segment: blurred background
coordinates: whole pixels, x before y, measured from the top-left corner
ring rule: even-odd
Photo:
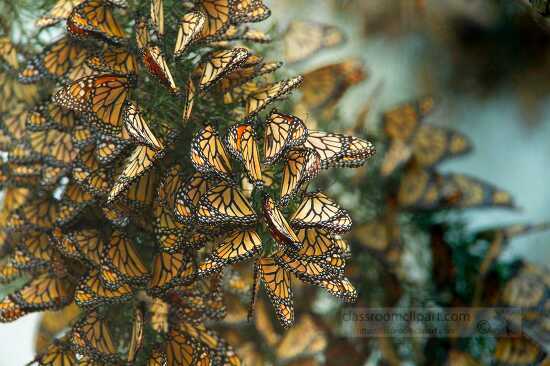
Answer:
[[[429,122],[438,125],[452,127],[470,138],[474,147],[472,153],[443,164],[439,170],[466,173],[496,184],[513,195],[518,209],[472,209],[457,213],[471,230],[516,223],[550,221],[550,194],[548,188],[550,177],[550,106],[548,99],[550,88],[550,27],[545,18],[548,8],[547,0],[522,1],[517,0],[273,0],[266,2],[272,10],[271,24],[265,25],[282,33],[290,21],[299,19],[339,26],[348,41],[343,44],[320,51],[305,61],[287,66],[290,73],[301,73],[353,57],[363,61],[367,72],[365,80],[349,89],[338,105],[338,129],[352,128],[365,103],[370,103],[363,132],[368,135],[380,131],[383,112],[397,105],[427,95],[433,95],[438,101],[435,112],[429,117]],[[0,327],[0,366],[22,365],[34,356],[34,337],[39,315],[34,314]],[[550,232],[540,232],[514,240],[504,251],[503,259],[522,258],[543,265],[550,263]],[[273,55],[281,50],[281,36],[275,36]],[[354,199],[345,201],[345,207],[353,210]],[[374,356],[369,364],[377,364]]]
[[[367,79],[349,90],[339,104],[343,122],[352,125],[372,92],[376,95],[366,122],[366,131],[380,129],[383,112],[397,105],[428,95],[436,96],[439,103],[429,121],[433,124],[452,127],[466,134],[472,141],[474,147],[472,153],[442,164],[441,170],[467,173],[494,183],[514,196],[518,210],[475,209],[464,212],[472,229],[519,222],[541,222],[550,218],[550,199],[546,174],[550,161],[550,106],[547,101],[550,88],[549,25],[523,0],[340,0],[322,1],[280,0],[271,2],[272,20],[280,21],[281,30],[290,19],[305,19],[336,25],[344,30],[348,40],[345,44],[325,50],[304,62],[289,67],[299,73],[352,57],[362,59],[368,71]],[[512,256],[521,256],[541,264],[548,264],[550,259],[549,232],[516,239],[504,254]],[[373,159],[381,159],[380,154]]]

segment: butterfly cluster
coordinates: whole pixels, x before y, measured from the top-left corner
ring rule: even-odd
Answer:
[[[0,41],[2,72],[0,147],[5,154],[0,183],[5,191],[1,215],[0,282],[14,284],[14,290],[0,301],[0,322],[10,322],[30,313],[44,311],[37,342],[38,355],[33,362],[39,365],[92,365],[137,364],[160,365],[238,365],[241,361],[227,341],[205,326],[226,317],[226,290],[236,283],[229,267],[249,265],[250,282],[247,293],[251,296],[248,316],[253,316],[259,286],[263,286],[281,324],[288,328],[294,321],[292,282],[297,279],[320,287],[339,298],[353,302],[358,294],[343,272],[351,250],[342,236],[351,229],[351,217],[334,199],[307,186],[325,169],[362,166],[376,151],[367,139],[308,128],[299,117],[276,110],[263,113],[272,102],[286,97],[304,81],[300,76],[277,81],[273,74],[282,63],[266,61],[252,50],[251,44],[270,42],[270,36],[248,26],[268,18],[270,11],[261,0],[203,0],[187,1],[61,0],[35,23],[37,27],[64,29],[61,35],[35,55],[22,55],[7,38]]]
[[[402,284],[408,280],[406,258],[416,255],[423,240],[428,240],[428,251],[431,258],[431,286],[435,286],[435,294],[428,298],[443,307],[471,308],[469,322],[455,326],[449,339],[458,336],[464,337],[476,334],[476,325],[489,318],[502,328],[491,328],[490,336],[494,337],[495,347],[489,357],[498,365],[528,365],[541,364],[547,355],[546,340],[548,317],[545,313],[545,304],[548,300],[548,270],[522,261],[512,264],[509,275],[501,275],[501,255],[509,243],[516,237],[548,229],[548,224],[531,225],[527,224],[513,225],[480,231],[468,237],[457,235],[451,220],[439,215],[447,212],[475,208],[495,208],[514,209],[514,201],[509,193],[479,178],[457,173],[440,173],[441,162],[467,154],[474,148],[467,136],[453,128],[440,126],[427,120],[435,105],[434,98],[426,97],[394,107],[383,114],[379,137],[384,146],[379,164],[374,174],[384,188],[375,214],[370,213],[371,219],[353,228],[351,235],[352,248],[363,247],[380,264],[381,278],[384,284],[383,305],[391,307],[398,306],[399,302],[410,295]],[[450,343],[442,363],[476,365],[485,364],[471,355],[467,344]],[[521,311],[523,315],[490,315],[493,308],[511,308]],[[357,269],[352,271],[351,279],[355,284],[364,281],[364,274]],[[393,345],[387,345],[383,359],[390,359]],[[358,301],[360,306],[369,306],[364,297]],[[428,343],[425,348],[434,347]]]

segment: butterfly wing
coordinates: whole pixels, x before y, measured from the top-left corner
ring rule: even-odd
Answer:
[[[283,327],[288,328],[294,323],[294,317],[293,296],[291,286],[291,282],[290,273],[286,271],[277,264],[273,258],[269,257],[265,257],[258,260],[256,265],[262,283],[276,311],[277,318]]]
[[[199,85],[202,90],[205,90],[217,82],[226,75],[232,72],[244,62],[248,56],[248,50],[241,48],[232,48],[234,49],[214,51],[207,56],[207,60],[199,66],[199,69],[203,71],[200,79]]]
[[[199,264],[199,276],[219,271],[229,264],[240,262],[245,260],[258,254],[262,247],[261,239],[255,230],[250,229],[250,230],[237,231],[230,234],[225,237],[221,241],[208,256],[203,262]]]
[[[263,87],[249,95],[245,103],[245,113],[248,118],[252,118],[272,102],[285,96],[296,88],[303,82],[303,78],[300,76],[285,80]]]
[[[254,184],[259,184],[263,183],[259,154],[253,127],[247,124],[236,124],[229,129],[226,138],[226,145],[230,153],[245,166],[249,180]]]
[[[191,148],[191,160],[195,168],[201,173],[205,175],[216,175],[225,180],[231,181],[232,167],[227,153],[222,142],[214,129],[211,125],[207,125],[194,136]]]
[[[108,202],[113,202],[121,192],[125,191],[130,185],[153,167],[154,162],[164,156],[165,150],[157,151],[145,145],[138,145],[125,161],[124,169],[118,177],[114,185],[109,193]]]
[[[254,224],[257,220],[257,217],[253,209],[248,201],[239,189],[231,185],[224,183],[220,183],[212,188],[201,197],[197,213],[198,219],[203,225],[214,226],[225,224],[246,225]]]
[[[285,164],[283,168],[283,172],[281,185],[280,204],[285,205],[310,181],[318,175],[321,169],[321,160],[319,154],[314,150],[307,150],[295,149],[289,151],[287,154]]]
[[[178,32],[174,52],[174,57],[176,58],[180,57],[184,53],[188,46],[197,36],[202,30],[204,26],[206,20],[206,16],[201,12],[197,11],[193,11],[184,15],[181,20],[178,28]]]
[[[132,102],[128,101],[124,113],[123,118],[128,134],[134,138],[137,142],[148,146],[156,150],[162,150],[164,147],[160,140],[156,138],[146,122],[141,115],[139,107]]]
[[[284,49],[284,56],[286,61],[290,64],[299,62],[307,59],[324,49],[337,46],[345,42],[344,34],[336,27],[320,23],[305,21],[292,21],[289,25],[283,37]]]
[[[130,343],[128,349],[128,354],[127,359],[129,363],[134,363],[137,354],[141,348],[143,344],[144,338],[144,317],[145,315],[143,309],[139,306],[137,306],[134,311],[134,316],[130,340]]]
[[[150,16],[151,22],[155,29],[156,34],[160,37],[164,36],[165,32],[164,19],[164,7],[163,0],[151,0],[150,9]]]
[[[120,25],[114,16],[112,6],[110,3],[100,0],[88,0],[73,8],[67,20],[67,29],[71,35],[77,38],[85,38],[92,35],[113,43],[121,43],[125,41],[125,34]]]
[[[308,130],[302,121],[298,118],[294,116],[280,113],[275,110],[273,110],[266,121],[264,133],[264,163],[270,165],[279,159],[286,150],[288,148],[298,146],[305,142],[308,135]]]
[[[347,212],[339,207],[334,201],[321,192],[307,193],[302,202],[295,212],[292,216],[290,222],[292,226],[300,228],[313,227],[317,227],[339,234],[347,232],[351,227],[351,218]]]
[[[179,93],[179,89],[176,85],[174,79],[163,54],[161,50],[158,46],[146,46],[142,52],[142,56],[143,62],[149,73],[155,77],[171,92],[175,94]]]
[[[104,319],[102,319],[96,311],[92,311],[87,314],[73,326],[71,334],[71,342],[74,349],[83,355],[91,357],[93,359],[109,363],[117,363],[119,361],[108,324]]]
[[[299,240],[294,231],[290,226],[285,218],[277,207],[273,199],[267,194],[265,193],[263,203],[263,213],[266,224],[269,230],[276,242],[284,247],[290,247],[296,249],[300,248],[302,244]]]

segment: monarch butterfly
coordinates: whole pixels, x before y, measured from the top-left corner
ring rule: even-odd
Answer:
[[[148,284],[147,291],[150,295],[155,296],[161,294],[174,286],[187,284],[194,280],[196,273],[196,269],[192,259],[187,255],[180,252],[173,253],[161,252],[154,258],[151,278]]]
[[[276,252],[273,256],[273,258],[278,265],[288,271],[293,273],[297,277],[303,281],[318,285],[319,281],[337,279],[342,277],[342,270],[343,265],[339,259],[337,254],[333,254],[324,260],[320,261],[310,257],[303,257],[290,250]]]
[[[275,349],[275,353],[279,362],[286,362],[292,359],[298,358],[304,361],[304,356],[309,355],[321,354],[327,348],[328,340],[326,334],[310,314],[302,314],[299,318],[296,324],[290,329],[283,334]]]
[[[261,31],[255,29],[247,28],[239,37],[240,40],[247,41],[257,43],[269,43],[272,41],[271,37],[267,34]]]
[[[330,167],[357,167],[363,165],[367,159],[375,154],[375,149],[372,143],[366,140],[352,136],[346,136],[344,135],[310,130],[303,147],[314,150],[321,156],[321,168],[326,169]]]
[[[206,19],[205,15],[199,11],[191,11],[183,16],[180,21],[174,52],[174,57],[177,58],[181,56],[184,53],[188,46],[197,36],[202,30],[204,26]]]
[[[226,350],[229,346],[213,332],[207,329],[202,323],[194,324],[183,321],[178,324],[169,332],[168,337],[175,336],[179,334],[184,335],[185,338],[192,342],[202,350],[208,352],[203,355],[201,353],[200,357],[204,359],[205,357],[222,357]],[[203,364],[211,364],[206,359],[197,363],[206,362]],[[169,353],[167,348],[168,359],[170,359]],[[213,354],[210,356],[209,353]]]
[[[73,37],[80,38],[84,38],[90,36],[94,36],[109,42],[118,43],[123,43],[125,40],[125,33],[115,18],[112,11],[112,3],[101,0],[87,0],[73,8],[67,20],[67,30]]]
[[[201,196],[207,192],[210,188],[210,183],[198,172],[192,175],[183,183],[178,192],[177,195],[175,207],[175,216],[181,223],[189,223],[194,217],[195,209],[199,202]]]
[[[281,192],[279,204],[286,205],[290,199],[296,195],[301,189],[307,183],[318,175],[321,168],[321,160],[319,154],[314,150],[292,149],[287,154],[285,164],[283,168],[283,173],[281,185]]]
[[[108,134],[116,134],[121,132],[121,117],[130,87],[132,81],[128,77],[115,74],[105,74],[100,76],[90,76],[79,79],[57,91],[54,97],[53,101],[62,107],[73,111],[93,114],[90,120],[97,127]]]
[[[140,108],[131,101],[127,101],[127,105],[124,109],[123,119],[129,135],[133,137],[137,142],[148,146],[156,150],[162,150],[164,147],[160,140],[156,138],[150,129],[147,123],[140,114]]]
[[[272,102],[285,96],[300,85],[304,79],[300,76],[285,80],[269,85],[263,86],[249,95],[245,103],[245,111],[247,118],[251,118],[257,114]]]
[[[322,114],[326,120],[333,117],[334,107],[349,88],[359,83],[365,79],[366,75],[362,63],[356,59],[350,59],[339,63],[327,65],[308,72],[304,74],[304,80],[301,87],[302,95],[300,102],[304,104],[307,109],[315,114]]]
[[[453,208],[490,207],[490,206],[503,207],[514,207],[514,203],[512,198],[509,193],[501,190],[495,186],[479,179],[460,174],[447,174],[443,175],[413,166],[407,169],[400,183],[398,194],[398,202],[401,207],[409,209],[432,210],[446,207]]]
[[[13,142],[22,142],[26,136],[25,126],[28,113],[24,112],[19,109],[12,111],[2,120],[1,127],[4,132],[12,139],[16,141]]]
[[[94,145],[90,145],[83,149],[76,160],[72,173],[73,180],[87,191],[93,194],[91,195],[104,197],[109,193],[108,190],[112,182],[112,177],[111,172],[101,166],[95,155]]]
[[[164,9],[163,0],[151,0],[150,7],[150,13],[151,23],[153,24],[156,33],[158,37],[164,36],[165,31],[164,28]]]
[[[255,133],[253,127],[248,124],[236,124],[231,126],[226,135],[226,145],[230,153],[245,166],[248,178],[249,178],[250,182],[256,185],[260,185],[263,183],[262,178],[262,174],[258,149],[255,139]]]
[[[65,225],[71,221],[87,206],[94,202],[94,197],[89,193],[83,190],[74,182],[70,182],[66,187],[59,204],[58,212],[58,216],[56,220],[56,225]]]
[[[173,163],[166,171],[161,179],[158,190],[158,200],[163,206],[171,211],[175,210],[177,195],[180,188],[184,183],[183,172],[183,166],[178,163]]]
[[[199,264],[198,271],[199,276],[206,275],[221,270],[226,265],[242,261],[254,256],[262,249],[262,243],[260,238],[255,230],[250,229],[248,230],[239,230],[232,233],[223,238],[219,243],[203,262]]]
[[[264,193],[263,206],[262,204],[264,218],[267,226],[272,236],[278,244],[284,247],[289,247],[295,249],[301,248],[302,244],[299,240],[294,231],[290,226],[287,221],[277,207],[273,199],[269,195],[268,193]]]
[[[401,236],[400,225],[396,222],[393,214],[387,213],[384,217],[362,224],[354,228],[352,232],[353,237],[365,248],[377,256],[385,263],[391,266],[398,264],[400,260],[403,247]]]
[[[190,78],[187,83],[185,101],[184,107],[182,113],[182,124],[185,125],[189,120],[190,119],[194,103],[195,96],[196,90],[194,82],[193,82],[192,78]]]
[[[431,167],[450,157],[463,155],[471,150],[471,144],[465,135],[453,130],[423,123],[424,119],[431,112],[434,103],[433,98],[428,97],[413,103],[408,103],[397,107],[385,113],[384,118],[384,130],[390,141],[390,146],[382,165],[381,174],[387,176],[412,157],[417,164],[423,167]]]
[[[19,142],[13,142],[7,151],[8,159],[11,165],[26,164],[30,164],[39,162],[41,160],[41,156],[34,151],[33,151],[27,138]]]
[[[54,242],[56,248],[66,256],[70,258],[83,259],[93,266],[101,266],[101,258],[103,257],[105,249],[105,244],[101,234],[99,231],[92,229],[86,229],[70,232],[64,235],[58,228],[54,232],[54,236],[56,239]]]
[[[218,37],[219,41],[211,43],[211,45],[218,45],[222,47],[227,47],[229,41],[242,40],[240,41],[259,43],[269,43],[272,41],[271,37],[267,34],[261,31],[254,29],[248,27],[240,28],[232,24],[225,32],[224,34]]]
[[[33,83],[45,77],[56,80],[68,78],[71,71],[82,64],[88,55],[88,51],[78,43],[73,41],[70,37],[63,37],[56,41],[46,48],[37,56],[29,62],[25,68],[18,74],[18,80],[23,83]]]
[[[52,311],[44,312],[41,318],[36,338],[35,339],[35,348],[38,353],[49,353],[45,352],[52,340],[55,336],[69,326],[79,315],[80,311],[77,305],[73,302],[59,311]]]
[[[55,310],[60,309],[70,303],[74,289],[67,281],[59,277],[54,273],[44,273],[36,277],[30,281],[22,288],[8,296],[20,307],[27,312],[50,310]]]
[[[129,205],[139,210],[148,207],[152,206],[158,186],[158,173],[156,169],[152,169],[138,178],[136,182],[132,183],[126,191],[124,197]]]
[[[338,244],[336,239],[326,230],[315,228],[308,228],[304,229],[300,229],[295,231],[298,241],[302,244],[300,249],[297,252],[298,255],[317,260],[323,260],[335,253],[340,254],[342,253],[341,249]]]
[[[144,311],[142,307],[138,305],[134,311],[133,322],[131,334],[130,343],[128,349],[128,353],[127,360],[130,364],[134,362],[137,354],[141,348],[143,344],[144,330]]]
[[[522,333],[528,335],[533,342],[542,347],[546,344],[547,336],[547,323],[548,316],[545,311],[545,303],[549,286],[548,283],[548,270],[545,268],[526,263],[522,263],[516,274],[505,284],[500,294],[499,304],[506,306],[520,307],[522,309],[524,316],[518,317],[514,314],[509,314],[504,316],[511,326],[519,330],[521,329]]]
[[[45,349],[43,353],[39,355],[30,363],[27,365],[33,365],[36,361],[38,365],[51,366],[55,366],[59,365],[64,366],[70,366],[77,365],[77,358],[75,352],[71,349],[70,344],[68,341],[68,337],[63,337],[61,340],[54,339],[52,343]]]
[[[31,147],[35,152],[43,157],[43,159],[53,165],[65,166],[73,163],[77,156],[78,150],[73,146],[71,134],[61,131],[52,128],[44,131],[30,132],[29,137]]]
[[[294,321],[293,292],[292,294],[290,273],[278,265],[272,257],[262,257],[256,263],[256,271],[254,288],[256,288],[257,278],[262,282],[270,300],[275,308],[277,317],[279,321],[284,328],[288,328],[293,325]]]
[[[95,196],[103,199],[105,197],[109,194],[109,188],[112,184],[113,178],[110,171],[105,168],[100,168],[96,170],[89,171],[84,167],[80,165],[75,167],[72,172],[74,181],[78,183],[83,189]]]
[[[37,87],[33,85],[25,85],[19,82],[9,74],[0,72],[0,97],[0,111],[5,113],[21,106],[20,102],[27,103],[33,103],[37,97]]]
[[[123,170],[118,177],[108,196],[108,203],[113,202],[118,195],[125,190],[135,181],[152,168],[154,162],[163,157],[166,150],[156,151],[145,145],[138,145],[125,161]]]
[[[157,345],[152,350],[148,360],[148,366],[160,366],[167,365],[167,357],[164,351],[162,350],[161,349],[159,345]]]
[[[108,324],[100,314],[96,311],[90,311],[72,327],[71,336],[71,347],[77,352],[83,355],[99,361],[115,364],[120,361],[114,345]]]
[[[131,240],[123,233],[116,229],[111,235],[109,243],[102,259],[101,260],[102,265],[113,271],[125,282],[133,284],[139,284],[147,280],[149,276],[148,270],[141,259]]]
[[[179,89],[176,85],[171,72],[162,53],[162,52],[158,46],[146,46],[142,51],[142,56],[143,62],[150,74],[157,78],[169,91],[175,94],[179,94]]]
[[[63,20],[67,19],[74,7],[78,5],[85,0],[58,0],[54,6],[44,15],[39,18],[35,23],[36,26],[40,28],[47,27],[54,25],[58,23]]]
[[[242,65],[226,75],[225,77],[221,79],[218,88],[222,93],[226,93],[245,84],[253,79],[273,72],[282,66],[282,63],[278,62],[271,62],[263,63],[260,58],[250,53],[248,58]]]
[[[28,312],[22,309],[22,307],[17,304],[11,297],[8,296],[0,300],[0,322],[5,323],[14,321],[27,314]]]
[[[76,289],[74,296],[75,303],[81,307],[92,308],[104,304],[114,304],[128,301],[133,295],[133,290],[130,285],[123,283],[117,283],[116,289],[113,290],[106,287],[103,283],[100,273],[97,269],[93,269],[81,279]]]
[[[157,239],[161,249],[171,253],[179,249],[183,243],[183,234],[188,231],[188,227],[185,225],[177,221],[171,211],[162,204],[155,202],[154,205],[153,212],[155,220],[155,231]]]
[[[14,262],[9,260],[0,265],[0,283],[5,284],[10,282],[16,278],[21,276],[22,272],[16,268]],[[9,318],[10,316],[6,314],[12,311],[14,315],[21,311],[17,305],[13,304],[9,298],[5,298],[4,300],[0,302],[0,322],[4,322],[8,320],[3,320],[3,317]]]
[[[493,206],[513,208],[515,204],[510,194],[489,183],[483,181],[479,179],[460,174],[448,174],[444,176],[444,180],[450,182],[451,186],[456,187],[460,193],[460,200],[454,205],[461,208]]]
[[[225,180],[231,181],[231,175],[232,169],[228,154],[226,152],[223,143],[219,138],[216,131],[211,125],[207,125],[194,136],[191,148],[191,161],[196,170],[206,176],[212,175],[216,175]]]
[[[505,284],[501,294],[500,302],[506,306],[510,306],[519,307],[523,309],[543,309],[547,290],[549,286],[545,281],[547,280],[548,272],[545,268],[527,264],[523,264],[514,276]]]
[[[383,118],[384,132],[390,139],[395,140],[407,141],[412,136],[419,125],[433,110],[435,106],[435,101],[433,97],[424,97],[415,101],[403,104],[393,108],[390,110],[385,112]]]
[[[135,21],[134,28],[136,40],[137,47],[142,53],[145,48],[150,42],[148,23],[147,19],[144,17],[138,17]]]
[[[74,112],[70,111],[64,110],[50,101],[38,105],[28,113],[25,123],[28,130],[33,131],[39,131],[46,130],[50,128],[54,128],[66,132],[72,131],[79,121]]]
[[[10,67],[14,69],[19,69],[19,63],[17,59],[17,52],[14,46],[11,42],[8,37],[0,37],[0,58]]]
[[[243,48],[234,48],[229,50],[223,50],[215,51],[207,55],[207,59],[197,67],[202,71],[202,72],[199,84],[201,89],[205,90],[217,82],[226,75],[230,73],[240,66],[247,58],[249,54],[247,50]]]
[[[165,343],[165,351],[161,353],[158,350],[155,355],[155,362],[160,362],[156,360],[157,359],[161,358],[166,360],[166,364],[171,365],[182,365],[186,364],[193,365],[201,365],[201,358],[205,357],[209,357],[203,350],[197,342],[189,339],[187,335],[181,333],[176,330],[172,330],[169,334],[169,338]],[[205,364],[210,364],[211,360],[207,360]],[[155,363],[150,362],[150,364],[155,365]],[[165,363],[157,363],[161,365]]]
[[[240,23],[259,22],[264,20],[268,18],[271,14],[270,9],[260,0],[247,0],[243,1],[237,1],[232,4],[231,15],[232,13],[232,23]]]
[[[543,365],[546,355],[544,350],[525,336],[507,338],[503,337],[497,338],[494,354],[495,364],[504,366],[513,365],[523,366],[534,365]]]
[[[51,229],[57,217],[58,207],[56,202],[47,198],[35,198],[26,202],[23,206],[19,208],[12,214],[7,223],[7,228],[15,231],[19,231],[32,229],[41,230],[47,230]]]
[[[9,186],[5,188],[4,192],[3,211],[7,213],[10,213],[16,210],[22,206],[27,202],[31,195],[31,190],[27,188],[23,187],[15,187]]]
[[[96,138],[96,144],[94,152],[96,158],[98,162],[102,165],[106,165],[110,163],[117,158],[128,148],[129,144],[128,139],[122,139],[109,136],[100,136]],[[128,132],[123,132],[122,135],[128,135]],[[126,131],[126,126],[124,126],[122,131]]]
[[[324,288],[328,293],[349,303],[354,303],[357,299],[357,292],[352,283],[346,277],[339,279],[322,280],[318,282],[318,286]]]
[[[288,26],[283,36],[284,52],[285,60],[290,64],[299,62],[309,58],[322,50],[340,45],[345,42],[345,36],[338,28],[330,25],[308,21],[292,21]]]
[[[106,73],[125,74],[133,74],[137,73],[138,69],[137,61],[134,55],[130,51],[129,49],[121,47],[111,47],[113,46],[100,49],[92,53],[86,60],[89,67],[95,70]]]
[[[231,8],[230,10],[231,0],[201,0],[199,4],[199,8],[206,17],[206,20],[200,34],[200,41],[206,42],[214,39],[225,31],[230,26]]]
[[[330,232],[342,234],[350,230],[351,224],[351,218],[347,212],[339,207],[334,201],[321,192],[306,193],[302,202],[295,212],[291,217],[290,225],[298,228],[317,227],[328,230]]]
[[[93,141],[96,136],[94,132],[90,126],[79,125],[72,129],[71,134],[71,140],[73,144],[76,148],[80,150],[85,147],[90,145]]]
[[[21,244],[17,245],[17,249],[13,255],[13,259],[12,262],[15,267],[20,270],[34,270],[41,266],[48,265],[54,256],[57,254],[49,244],[49,239],[48,234],[37,231],[26,234],[21,240]]]
[[[257,221],[257,217],[249,202],[238,188],[226,183],[221,183],[213,187],[200,198],[199,205],[197,212],[197,217],[200,223],[210,226],[214,226],[226,224],[247,225],[253,224]]]

